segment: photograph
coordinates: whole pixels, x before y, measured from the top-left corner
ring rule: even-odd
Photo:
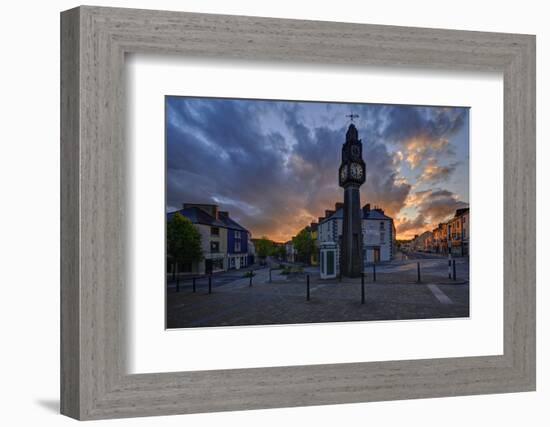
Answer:
[[[166,229],[166,328],[184,328],[294,324],[386,320],[456,318],[469,317],[469,221],[469,108],[465,106],[432,106],[174,96],[165,96]]]

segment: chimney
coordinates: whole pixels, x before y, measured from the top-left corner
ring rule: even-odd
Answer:
[[[324,217],[318,217],[318,223],[321,223],[324,219]]]
[[[327,218],[334,214],[334,211],[332,210],[325,210],[325,217]]]
[[[218,211],[218,219],[227,218],[229,217],[228,211]]]
[[[368,203],[364,205],[363,210],[368,213],[369,211],[370,213],[371,208],[370,203]]]
[[[343,209],[344,205],[345,204],[341,202],[337,202],[336,204],[335,202],[335,210],[342,209]]]

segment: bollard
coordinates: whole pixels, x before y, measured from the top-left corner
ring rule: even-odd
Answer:
[[[273,282],[272,281],[272,270],[270,266],[269,271],[269,283]]]
[[[421,282],[420,264],[418,261],[417,263],[417,281],[420,282]]]
[[[196,279],[194,276],[192,280],[193,293],[197,292],[196,291]]]
[[[448,257],[448,278],[451,279],[451,255],[449,252]]]
[[[249,287],[252,287],[252,282],[253,272],[254,271],[250,270],[249,283]]]
[[[365,289],[364,276],[364,272],[362,272],[361,275],[361,304],[365,304]]]
[[[376,279],[376,266],[373,262],[373,280],[375,283]]]
[[[208,294],[211,294],[212,292],[212,276],[210,273],[208,280]]]
[[[306,300],[309,301],[310,299],[310,278],[309,273],[306,277]]]
[[[176,292],[180,292],[180,282],[179,284],[180,280],[179,275],[178,273],[176,280]]]
[[[456,262],[453,258],[452,266],[453,270],[453,281],[456,281]]]

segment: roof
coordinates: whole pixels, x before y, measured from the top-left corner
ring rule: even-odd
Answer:
[[[190,208],[179,209],[181,210],[171,212],[166,214],[168,221],[172,219],[175,214],[178,213],[187,218],[194,224],[200,224],[213,226],[224,227],[224,223],[218,220],[203,210],[197,207],[188,207]]]
[[[194,224],[200,224],[218,227],[222,227],[246,232],[247,230],[228,216],[221,216],[217,219],[198,207],[189,207],[176,211],[170,212],[166,214],[166,218],[169,222],[177,212],[178,213],[186,217]]]
[[[220,216],[219,221],[223,223],[226,228],[243,231],[248,231],[243,227],[235,221],[228,216]]]
[[[374,220],[393,220],[392,218],[379,211],[375,209],[372,209],[368,211],[364,210],[366,209],[361,209],[362,213],[363,219]],[[339,208],[336,212],[326,218],[322,220],[320,224],[325,222],[329,220],[338,219],[343,219],[343,208]]]

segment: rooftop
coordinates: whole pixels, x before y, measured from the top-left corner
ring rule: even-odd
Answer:
[[[167,213],[166,216],[167,221],[170,221],[176,213],[178,213],[188,218],[192,223],[212,226],[217,227],[222,227],[235,230],[246,231],[247,230],[228,216],[227,212],[219,212],[220,215],[216,218],[211,215],[204,210],[196,206],[192,206],[175,211]]]
[[[383,210],[379,209],[362,209],[363,219],[376,220],[392,220],[392,218],[384,214]],[[339,208],[333,213],[322,220],[321,223],[323,223],[328,220],[337,219],[343,219],[343,208]]]

